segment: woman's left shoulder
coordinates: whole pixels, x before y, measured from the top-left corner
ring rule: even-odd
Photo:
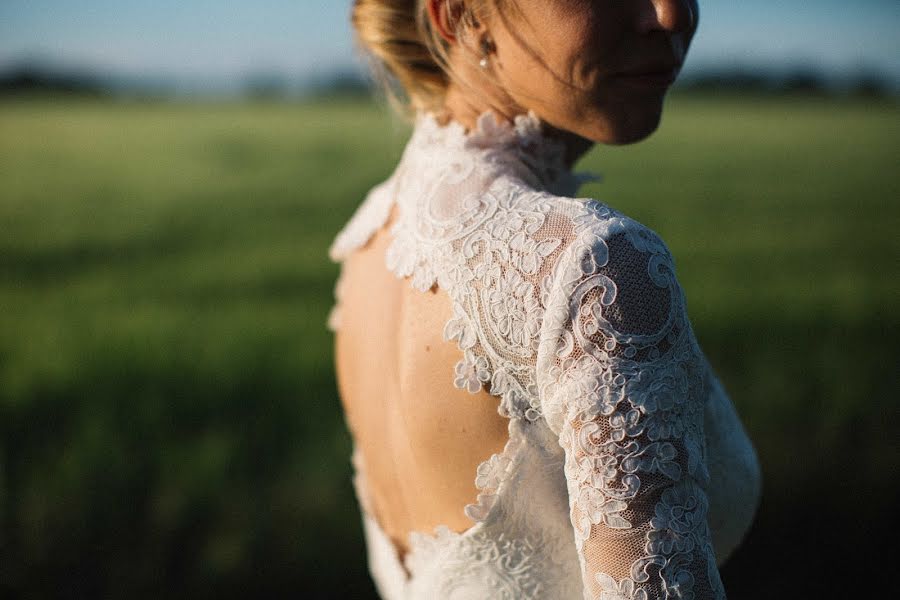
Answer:
[[[591,198],[556,197],[551,200],[552,209],[549,220],[568,224],[569,233],[565,245],[570,253],[569,263],[576,263],[588,274],[613,261],[626,255],[632,256],[629,262],[634,264],[635,268],[646,269],[649,262],[658,263],[662,261],[671,265],[674,271],[674,259],[666,243],[660,234],[648,225],[601,201]],[[644,258],[635,262],[634,255],[639,255]]]

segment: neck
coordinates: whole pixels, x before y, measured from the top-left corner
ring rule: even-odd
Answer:
[[[528,110],[509,100],[488,98],[487,102],[480,98],[473,98],[474,94],[468,94],[459,89],[458,85],[451,83],[445,97],[444,107],[440,115],[443,119],[454,120],[463,125],[468,131],[472,131],[476,126],[477,120],[484,112],[493,112],[498,119],[513,123],[516,115],[527,114]],[[565,148],[565,163],[567,168],[572,169],[576,162],[593,147],[594,142],[569,131],[554,127],[541,119],[542,131],[545,136],[561,141]]]

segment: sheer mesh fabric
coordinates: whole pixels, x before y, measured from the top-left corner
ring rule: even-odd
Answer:
[[[385,266],[420,290],[442,287],[454,304],[443,337],[458,344],[462,357],[447,383],[474,393],[484,388],[500,397],[499,412],[510,419],[510,440],[503,452],[484,462],[474,475],[479,498],[464,509],[475,525],[461,536],[439,527],[434,534],[414,533],[405,563],[409,577],[380,585],[393,598],[530,598],[626,600],[724,598],[709,524],[712,513],[719,529],[730,533],[717,539],[729,552],[745,532],[757,503],[759,486],[755,455],[737,416],[695,341],[669,250],[654,232],[600,202],[571,198],[581,179],[564,168],[562,147],[542,136],[534,115],[518,118],[514,126],[500,125],[487,113],[472,133],[455,123],[441,128],[432,116],[422,116],[397,170],[387,182],[375,189],[332,246],[332,258],[342,260],[384,223],[393,204],[399,209]],[[714,465],[717,507],[709,506],[710,464]],[[371,547],[379,529],[369,514],[364,516]],[[399,577],[374,570],[375,580]],[[705,427],[713,430],[708,448]],[[746,508],[730,513],[729,504]],[[335,310],[333,327],[341,323]]]
[[[543,406],[558,413],[560,443],[566,450],[566,471],[572,519],[587,598],[724,598],[707,522],[708,502],[704,489],[708,482],[703,435],[703,415],[706,393],[702,359],[689,326],[670,255],[664,244],[647,229],[600,206],[595,224],[584,229],[580,247],[568,263],[561,263],[561,279],[550,303],[556,306],[555,354]]]

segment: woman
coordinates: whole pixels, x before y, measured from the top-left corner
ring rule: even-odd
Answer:
[[[759,496],[760,477],[754,451],[732,406],[695,341],[668,248],[653,231],[600,202],[574,197],[581,180],[570,168],[594,143],[624,144],[645,138],[657,127],[666,90],[678,73],[697,23],[697,4],[683,0],[356,0],[352,19],[361,42],[400,86],[416,119],[415,129],[395,173],[371,192],[332,245],[331,257],[343,263],[333,320],[339,388],[354,444],[353,463],[372,575],[383,598],[568,599],[725,598],[717,567],[737,545],[751,521]]]

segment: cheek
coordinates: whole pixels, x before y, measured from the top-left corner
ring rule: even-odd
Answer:
[[[517,33],[505,32],[500,54],[505,87],[513,96],[524,94],[534,97],[557,97],[589,90],[594,86],[599,72],[603,71],[604,58],[612,54],[603,42],[612,38],[601,33],[593,22],[594,16],[575,13],[560,15],[558,8],[552,8],[553,2],[545,2],[544,7],[549,7],[530,16],[529,23],[540,22],[545,26],[531,25]]]
[[[531,49],[540,59],[531,58],[547,72],[539,76],[536,65],[534,75],[548,91],[555,90],[559,95],[588,94],[596,96],[602,86],[601,80],[610,73],[620,68],[620,49],[623,45],[623,33],[619,16],[610,9],[600,9],[595,6],[564,11],[552,1],[544,4],[549,7],[542,16],[547,24],[540,32],[540,37],[531,41]]]

